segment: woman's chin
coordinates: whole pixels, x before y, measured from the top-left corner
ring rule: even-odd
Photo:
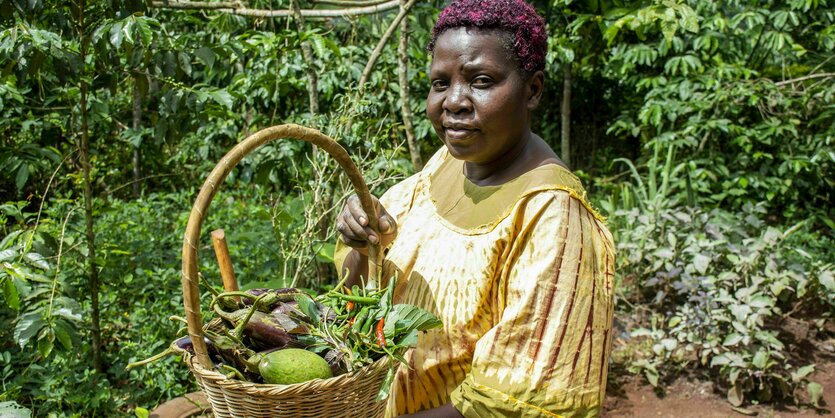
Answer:
[[[471,142],[456,140],[445,139],[444,142],[450,155],[456,159],[461,160],[470,161],[474,156],[477,150],[473,147]]]

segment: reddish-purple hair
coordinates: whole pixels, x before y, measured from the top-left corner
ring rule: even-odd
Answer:
[[[505,32],[513,37],[513,48],[521,69],[530,74],[540,70],[544,70],[547,47],[547,35],[544,19],[536,13],[534,8],[523,0],[453,0],[441,13],[434,27],[428,50],[433,51],[438,37],[448,29],[460,27],[475,27],[481,29],[493,29]]]

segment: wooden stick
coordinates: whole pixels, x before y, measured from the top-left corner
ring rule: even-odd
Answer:
[[[225,231],[222,229],[218,229],[210,233],[219,267],[224,289],[227,292],[239,290],[232,264],[225,237]]]
[[[287,17],[293,15],[293,11],[288,9],[252,9],[245,7],[238,7],[238,3],[217,3],[233,7],[217,8],[213,2],[210,7],[204,7],[210,5],[205,2],[197,2],[176,0],[170,1],[161,1],[157,0],[151,2],[152,7],[170,9],[213,10],[218,12],[236,15],[254,17]],[[304,17],[332,17],[337,18],[380,13],[392,9],[397,8],[399,4],[399,0],[389,0],[382,3],[377,3],[366,6],[358,7],[349,7],[341,9],[301,9],[300,12]]]

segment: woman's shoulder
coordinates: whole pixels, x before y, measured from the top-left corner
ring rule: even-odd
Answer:
[[[553,214],[560,214],[564,216],[570,216],[578,215],[584,218],[592,218],[602,225],[605,225],[607,219],[591,204],[586,195],[585,190],[581,188],[563,187],[552,187],[534,191],[525,196],[516,206],[521,210],[538,213],[545,212],[549,212]]]

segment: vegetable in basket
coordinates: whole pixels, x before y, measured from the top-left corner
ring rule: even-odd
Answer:
[[[394,281],[384,290],[343,289],[344,280],[332,290],[314,297],[298,289],[257,289],[244,292],[236,291],[216,294],[210,306],[217,319],[204,326],[204,334],[217,370],[229,378],[250,381],[257,383],[286,384],[300,383],[312,379],[324,379],[362,368],[387,355],[404,363],[403,352],[416,343],[418,332],[440,327],[441,323],[433,314],[411,305],[392,305]],[[145,364],[178,351],[170,350],[128,367]],[[185,337],[178,340],[179,350],[192,350]]]

